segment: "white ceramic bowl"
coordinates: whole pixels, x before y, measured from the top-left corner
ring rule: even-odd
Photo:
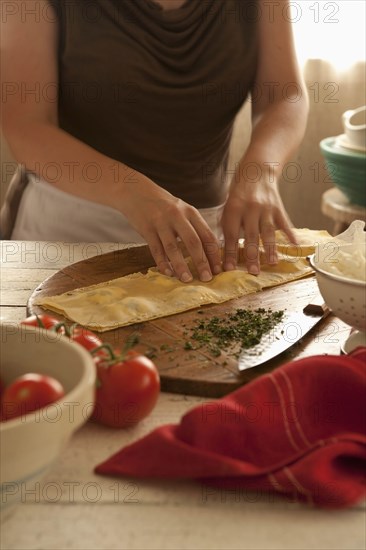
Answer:
[[[342,120],[345,134],[350,144],[365,150],[366,146],[366,106],[362,106],[355,109],[349,110],[342,114]]]
[[[59,380],[65,389],[65,397],[45,408],[11,420],[0,423],[0,435],[1,439],[0,456],[1,505],[1,519],[4,519],[16,503],[20,501],[32,490],[55,460],[68,439],[91,415],[94,400],[95,368],[91,355],[79,345],[71,342],[66,338],[46,330],[9,323],[3,323],[0,327],[1,349],[1,378],[6,385],[19,376],[28,372],[33,372],[52,376]]]
[[[337,261],[336,253],[331,252],[321,261],[317,253],[310,257],[310,264],[315,271],[318,285],[321,294],[325,302],[335,315],[355,329],[364,332],[366,331],[366,283],[358,280],[339,276],[330,272],[329,267],[331,263]],[[354,250],[354,244],[340,245],[339,249],[343,249],[349,252]]]

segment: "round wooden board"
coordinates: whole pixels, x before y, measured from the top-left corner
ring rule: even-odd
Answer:
[[[237,367],[237,360],[224,352],[218,357],[212,357],[209,351],[202,348],[198,350],[185,350],[184,345],[188,339],[186,331],[195,324],[195,320],[215,315],[225,317],[228,313],[238,308],[257,307],[272,308],[272,310],[287,309],[300,310],[318,295],[318,288],[314,276],[269,289],[221,304],[203,306],[201,315],[197,315],[197,309],[144,323],[137,324],[101,333],[102,340],[121,347],[129,334],[138,331],[141,340],[136,349],[154,354],[153,360],[159,369],[163,391],[212,397],[220,397],[234,390],[257,377],[294,358],[317,353],[339,353],[339,346],[335,345],[334,341],[326,343],[319,349],[319,337],[314,337],[314,331],[308,335],[279,357],[261,366],[239,373]],[[56,295],[78,288],[103,282],[139,271],[145,271],[155,264],[147,246],[138,246],[108,253],[78,262],[65,268],[48,278],[34,290],[28,302],[28,314],[41,313],[45,310],[34,304],[35,297]],[[331,317],[321,323],[323,328],[332,322]],[[70,324],[70,320],[59,318]]]

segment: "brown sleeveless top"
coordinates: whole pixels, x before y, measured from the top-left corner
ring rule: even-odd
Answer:
[[[247,97],[255,76],[257,53],[257,18],[256,2],[244,0],[187,0],[181,8],[165,11],[152,0],[49,0],[56,10],[60,30],[59,53],[59,121],[60,127],[102,153],[139,171],[170,192],[198,208],[214,206],[224,202],[227,193],[225,173],[234,118]]]

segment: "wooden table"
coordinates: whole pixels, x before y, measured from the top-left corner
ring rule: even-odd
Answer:
[[[0,546],[2,550],[49,549],[180,549],[302,549],[364,549],[366,544],[364,508],[360,505],[348,510],[336,512],[310,508],[266,495],[242,491],[238,494],[206,488],[197,483],[148,481],[99,477],[93,474],[93,467],[119,449],[146,434],[159,425],[178,421],[183,414],[197,404],[208,400],[201,397],[162,393],[157,406],[151,415],[134,428],[123,431],[114,431],[88,423],[73,436],[42,484],[32,493],[22,492],[22,502],[2,526]],[[25,317],[27,300],[35,287],[47,277],[68,264],[99,254],[118,249],[116,244],[99,244],[2,241],[1,246],[1,320],[16,322]],[[333,351],[348,334],[349,328],[337,319],[330,317],[325,323],[321,334],[316,335],[317,341],[307,349],[316,350],[320,340],[325,347],[328,340],[332,340]]]
[[[366,208],[362,206],[351,204],[347,197],[339,189],[334,187],[324,192],[322,196],[321,209],[323,214],[331,218],[334,222],[333,235],[337,235],[345,231],[354,220],[361,220],[366,221]]]

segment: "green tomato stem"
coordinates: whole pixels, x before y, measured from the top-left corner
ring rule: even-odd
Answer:
[[[63,328],[65,332],[65,336],[69,338],[71,338],[71,329],[67,326],[65,322],[61,321],[60,322],[53,326],[52,328],[53,332],[54,330],[57,334],[61,328]]]
[[[116,355],[111,344],[107,343],[103,343],[103,344],[92,349],[90,352],[93,356],[97,354],[98,351],[102,350],[106,350],[109,354],[109,358],[106,358],[107,361],[115,361],[119,359],[119,356]]]
[[[39,328],[45,328],[45,326],[43,322],[41,321],[40,317],[36,314],[35,313],[37,322]]]

